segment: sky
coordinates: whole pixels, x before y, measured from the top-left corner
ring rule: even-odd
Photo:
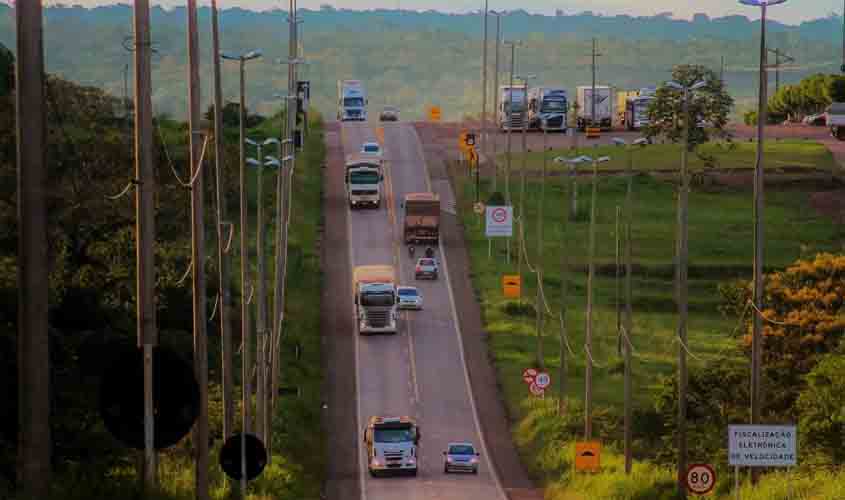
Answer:
[[[744,15],[752,19],[759,18],[760,9],[739,4],[737,0],[702,0],[698,2],[679,0],[522,0],[516,3],[500,0],[489,0],[489,9],[507,9],[522,8],[529,12],[553,14],[557,8],[569,14],[590,10],[597,14],[613,15],[617,14],[650,15],[665,12],[672,12],[674,17],[688,19],[695,13],[701,12],[711,17],[719,17],[727,15]],[[399,8],[411,10],[438,10],[446,12],[468,12],[483,8],[483,0],[298,0],[298,8],[318,9],[323,3],[339,8],[363,10],[377,8]],[[843,6],[838,0],[788,0],[786,4],[769,7],[768,17],[787,24],[797,24],[802,21],[825,17],[832,13],[841,14]],[[218,0],[219,8],[238,7],[256,10],[287,9],[288,0]],[[45,0],[45,5],[64,4],[92,6],[132,2],[128,0]],[[185,5],[185,0],[152,0],[151,3],[168,7]],[[209,4],[208,0],[197,0],[200,5]],[[12,0],[0,0],[10,4]]]

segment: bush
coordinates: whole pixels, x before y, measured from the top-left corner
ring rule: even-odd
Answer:
[[[824,357],[819,363],[806,377],[806,386],[798,398],[796,405],[800,412],[799,431],[800,446],[802,450],[806,449],[815,460],[824,463],[842,463],[845,458],[845,358],[844,353],[834,353]]]

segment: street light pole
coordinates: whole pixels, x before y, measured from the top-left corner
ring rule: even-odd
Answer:
[[[521,265],[525,255],[524,249],[521,249],[524,244],[525,233],[524,224],[525,226],[524,203],[526,185],[527,151],[527,131],[528,111],[527,107],[528,101],[528,81],[536,77],[536,75],[519,75],[518,78],[524,82],[524,91],[525,93],[524,106],[522,113],[522,124],[521,128],[522,136],[522,158],[520,170],[520,190],[519,213],[519,230],[520,240],[518,244],[519,249],[517,259],[518,274],[521,280]]]
[[[546,123],[544,119],[542,123],[543,131],[543,156],[541,180],[541,190],[538,213],[538,227],[537,231],[538,235],[537,283],[536,330],[536,361],[537,367],[541,369],[545,367],[542,340],[545,300],[542,288],[543,284],[543,254],[544,238],[543,231],[546,175],[547,167],[547,144]]]
[[[495,50],[495,67],[493,93],[494,97],[494,116],[498,116],[499,98],[499,83],[500,61],[501,29],[501,13],[496,11],[491,11],[491,14],[496,16],[497,28]],[[493,192],[497,191],[498,165],[497,156],[498,150],[499,128],[497,124],[493,144]]]
[[[513,91],[514,79],[515,57],[515,50],[520,41],[509,41],[504,43],[511,46],[510,80],[509,85],[509,96],[507,104],[501,103],[507,107],[507,111],[504,115],[507,122],[506,162],[505,183],[505,197],[507,206],[512,206],[512,202],[510,192],[510,176],[512,156],[512,144],[511,140],[512,124],[511,116],[513,112]],[[507,263],[510,264],[511,244],[511,239],[508,237],[506,255]]]
[[[482,100],[481,123],[481,128],[482,144],[481,151],[486,154],[488,150],[487,144],[488,140],[487,119],[487,56],[488,34],[488,8],[489,0],[485,0],[483,23],[484,24],[483,31],[484,35],[483,40],[482,75]],[[480,160],[476,162],[480,165]]]

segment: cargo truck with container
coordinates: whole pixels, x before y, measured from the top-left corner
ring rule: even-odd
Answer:
[[[377,157],[368,155],[356,154],[347,157],[345,173],[345,179],[347,200],[351,209],[355,209],[364,206],[379,208],[381,199],[381,185],[383,180],[382,165],[382,160]]]
[[[363,83],[359,80],[339,80],[337,83],[338,92],[337,115],[338,121],[367,121],[367,108],[368,101],[365,89]]]
[[[578,86],[576,89],[576,100],[578,111],[576,120],[578,130],[584,131],[588,126],[593,127],[598,127],[604,130],[610,130],[612,127],[612,123],[614,115],[613,110],[613,89],[609,86],[601,86],[597,85],[595,88],[596,92],[594,97],[592,86]],[[595,116],[593,116],[593,109],[592,102],[595,101]]]
[[[528,98],[528,128],[534,130],[543,130],[545,124],[546,132],[565,131],[567,127],[566,120],[568,109],[568,98],[567,91],[560,87],[545,87],[542,86],[530,88]]]
[[[418,244],[425,243],[433,245],[437,245],[439,241],[440,205],[440,196],[434,193],[407,193],[402,203],[403,212],[404,240],[406,244]]]
[[[627,94],[621,106],[622,120],[622,125],[628,130],[640,130],[649,124],[648,110],[655,97],[656,89],[652,88],[643,88],[637,91],[623,93]]]
[[[500,86],[499,93],[500,91],[499,108],[497,111],[497,125],[503,131],[512,130],[521,131],[523,127],[523,123],[527,118],[527,88],[525,84],[511,86],[507,85]]]
[[[387,417],[371,416],[364,430],[363,442],[366,448],[368,469],[371,476],[375,477],[382,474],[408,473],[412,475],[417,475],[419,454],[418,449],[421,435],[419,427],[415,419],[407,416],[397,417]]]
[[[354,267],[353,273],[354,301],[357,327],[360,334],[381,333],[397,333],[398,304],[396,275],[395,268],[390,265],[371,265]]]

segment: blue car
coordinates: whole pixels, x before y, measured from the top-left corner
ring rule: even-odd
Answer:
[[[447,451],[443,452],[444,458],[444,474],[455,471],[462,472],[470,472],[474,474],[478,474],[479,454],[470,442],[457,442],[448,444]]]

